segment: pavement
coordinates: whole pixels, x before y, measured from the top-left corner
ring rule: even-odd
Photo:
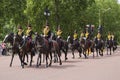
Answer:
[[[72,59],[72,55],[70,52],[68,55],[68,59],[65,63],[64,58],[64,54],[62,54],[62,61],[63,61],[62,65],[59,65],[59,63],[53,63],[51,67],[45,68],[45,63],[41,63],[43,64],[38,68],[36,68],[36,65],[37,55],[35,56],[33,60],[34,60],[33,65],[32,67],[27,66],[26,65],[24,69],[21,68],[19,59],[17,55],[14,57],[13,66],[11,67],[9,67],[10,59],[11,61],[11,56],[0,56],[0,80],[120,80],[120,48],[111,55],[106,55],[106,53],[105,52],[103,57],[96,57],[93,59],[91,55],[89,58],[90,59],[84,59],[84,57],[80,58],[78,58],[78,54],[76,51],[75,55],[75,59]]]

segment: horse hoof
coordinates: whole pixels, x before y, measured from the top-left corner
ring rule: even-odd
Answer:
[[[100,56],[103,56],[103,54],[100,54]]]
[[[21,67],[24,68],[24,66]]]
[[[25,63],[24,61],[24,65],[27,65],[26,61]]]
[[[31,67],[33,65],[30,64],[29,66]]]
[[[62,63],[59,64],[62,65]]]
[[[67,58],[65,58],[65,61],[69,59]]]
[[[79,57],[82,57],[80,54]]]
[[[88,59],[88,57],[85,57],[85,59]]]
[[[54,59],[54,63],[57,63],[56,59],[55,61]]]
[[[48,68],[48,65],[46,65],[45,68]]]
[[[36,68],[40,67],[38,66],[40,65],[36,65]]]
[[[51,65],[52,64],[49,64],[49,68]]]

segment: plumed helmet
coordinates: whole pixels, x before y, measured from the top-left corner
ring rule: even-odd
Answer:
[[[22,29],[22,26],[18,26],[18,29]]]
[[[29,23],[27,26],[28,27],[32,27]]]

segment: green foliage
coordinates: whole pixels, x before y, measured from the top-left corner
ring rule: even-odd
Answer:
[[[19,24],[22,25],[22,26],[25,30],[28,23],[30,23],[33,27],[34,31],[36,31],[40,33],[42,33],[42,30],[45,25],[46,21],[46,17],[44,15],[44,11],[47,5],[51,15],[48,17],[48,21],[53,32],[55,32],[56,29],[58,25],[61,25],[61,27],[63,31],[63,37],[65,38],[70,34],[72,34],[75,29],[77,30],[79,34],[83,30],[85,25],[90,24],[94,24],[95,26],[95,32],[97,32],[97,28],[99,24],[103,25],[104,27],[104,36],[107,36],[107,32],[110,31],[112,32],[117,31],[114,33],[117,38],[118,41],[120,41],[119,32],[120,28],[119,23],[120,25],[120,6],[117,2],[117,0],[0,0],[0,35],[2,38],[0,39],[3,39],[4,35],[5,35],[10,32],[16,32],[18,23]],[[110,10],[106,10],[109,9],[110,7]],[[100,24],[99,22],[100,20]]]

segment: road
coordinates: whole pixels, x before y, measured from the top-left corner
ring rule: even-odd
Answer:
[[[36,63],[37,54],[34,58],[34,62],[32,67],[26,66],[23,70],[20,66],[20,62],[17,55],[15,57],[13,62],[13,66],[11,67],[9,67],[9,63],[10,63],[11,56],[0,56],[0,80],[120,80],[120,49],[117,50],[117,51],[110,56],[110,55],[103,54],[105,55],[102,57],[97,57],[94,59],[91,57],[88,58],[90,59],[79,58],[77,53],[74,55],[76,56],[75,59],[70,58],[73,57],[72,56],[70,52],[68,55],[69,60],[65,62],[62,58],[63,62],[63,64],[61,66],[57,63],[53,63],[51,67],[47,68],[45,68],[45,63],[42,63],[41,67],[37,68],[35,67]],[[64,56],[63,53],[62,56]]]

